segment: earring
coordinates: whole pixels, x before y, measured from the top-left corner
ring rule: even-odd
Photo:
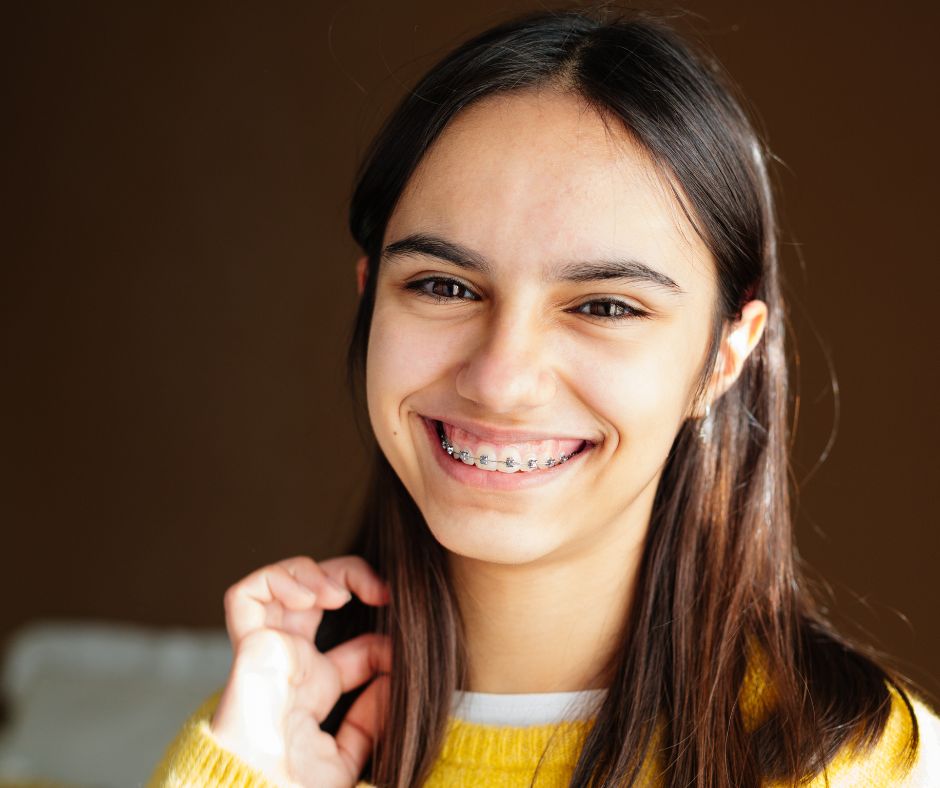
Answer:
[[[711,437],[712,425],[710,418],[710,402],[706,402],[705,414],[700,425],[698,433],[699,437],[703,442],[708,440]]]

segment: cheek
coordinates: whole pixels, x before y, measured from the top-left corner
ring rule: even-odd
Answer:
[[[366,369],[366,385],[370,416],[377,427],[376,420],[386,421],[401,414],[401,405],[409,395],[428,386],[444,372],[450,356],[447,343],[429,339],[427,328],[418,322],[402,319],[401,313],[377,303],[370,330]]]
[[[681,342],[671,341],[668,336],[655,339],[647,335],[642,341],[617,343],[606,348],[597,347],[591,355],[582,351],[574,379],[582,396],[601,417],[609,422],[618,443],[629,445],[630,451],[651,455],[657,464],[667,453],[684,418],[694,365],[693,355]]]

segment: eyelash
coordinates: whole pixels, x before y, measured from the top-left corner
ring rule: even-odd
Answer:
[[[412,291],[418,296],[432,299],[438,302],[448,302],[458,298],[458,296],[442,296],[427,292],[423,287],[427,283],[440,283],[456,286],[468,292],[474,292],[460,281],[445,277],[427,277],[405,284],[404,289]],[[600,303],[616,306],[623,309],[625,313],[618,315],[599,315],[580,313],[593,318],[597,318],[603,321],[622,321],[622,320],[648,317],[650,313],[617,299],[605,298],[590,300],[581,305]]]

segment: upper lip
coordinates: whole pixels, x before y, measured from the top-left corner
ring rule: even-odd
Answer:
[[[592,444],[596,442],[582,435],[573,434],[555,429],[549,430],[534,428],[503,429],[487,425],[474,421],[451,416],[445,418],[436,416],[425,416],[428,420],[444,422],[472,434],[482,440],[502,444],[510,444],[519,442],[540,441],[553,439],[566,440],[583,440]]]

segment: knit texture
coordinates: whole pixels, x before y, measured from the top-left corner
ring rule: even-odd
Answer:
[[[563,788],[567,786],[592,719],[518,728],[477,724],[450,717],[442,749],[423,788],[468,788],[484,785],[494,788],[522,788],[530,785],[538,764],[536,784],[539,788]],[[914,769],[907,772],[903,757],[913,727],[904,701],[891,687],[892,709],[885,731],[873,749],[860,753],[852,744],[846,745],[825,771],[808,784],[808,788],[872,788],[906,786],[921,788],[940,784],[940,719],[917,698],[913,699],[922,739]],[[210,732],[209,722],[221,695],[221,689],[209,696],[184,724],[148,782],[147,788],[177,788],[197,786],[218,786],[222,788],[277,788],[273,783],[234,754],[221,747]],[[651,759],[645,762],[639,785],[657,786],[658,764]],[[372,788],[367,782],[359,782],[357,788]],[[768,784],[766,788],[781,788],[780,784]],[[758,708],[752,705],[749,713],[756,713]]]

